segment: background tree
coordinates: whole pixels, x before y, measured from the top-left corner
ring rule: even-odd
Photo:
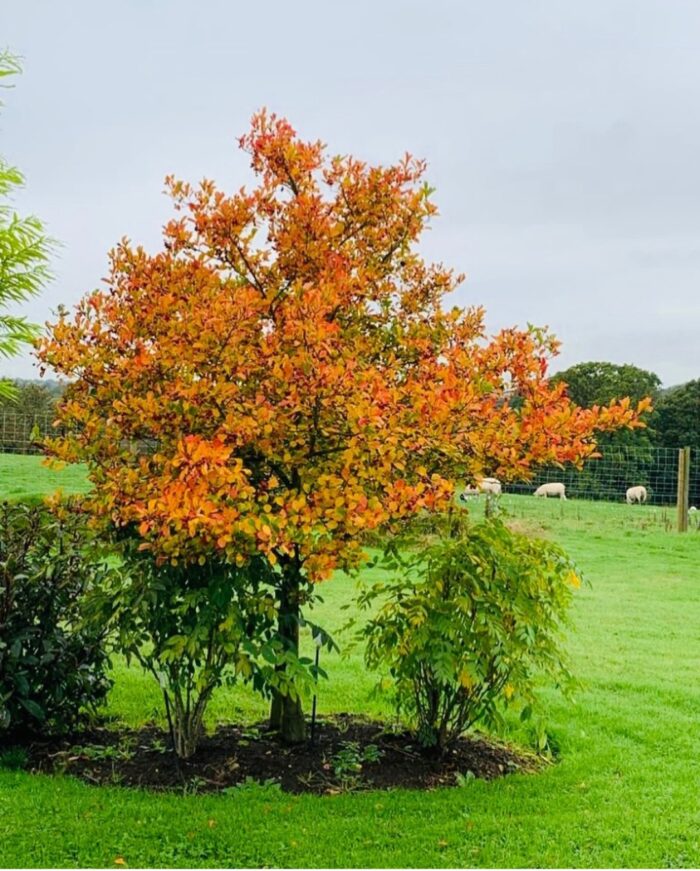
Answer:
[[[655,424],[658,442],[668,447],[678,448],[689,446],[700,450],[700,378],[665,391],[658,402],[655,418]]]
[[[696,471],[700,462],[700,378],[664,391],[658,402],[654,417],[658,444],[668,448],[691,447],[690,503],[696,506],[700,503],[700,478]],[[673,480],[665,485],[672,490],[675,483],[675,461],[666,472],[667,477],[671,473]]]
[[[450,503],[456,477],[484,473],[507,479],[527,477],[539,463],[580,461],[594,451],[596,432],[637,424],[637,412],[627,400],[595,411],[577,408],[547,376],[547,360],[558,344],[544,331],[507,329],[491,340],[484,333],[482,309],[445,309],[442,301],[461,279],[443,266],[423,263],[415,245],[436,210],[424,178],[425,164],[408,156],[395,166],[369,166],[351,157],[328,157],[321,143],[301,141],[287,122],[261,112],[239,144],[249,153],[257,185],[227,196],[207,180],[197,187],[168,179],[179,215],[165,227],[163,250],[152,255],[123,241],[112,254],[108,289],[89,293],[73,315],[63,312],[39,351],[43,364],[71,379],[59,407],[67,434],[53,442],[53,451],[67,460],[86,461],[95,488],[91,503],[94,513],[136,535],[157,561],[194,564],[216,552],[239,566],[261,553],[273,568],[279,635],[288,658],[277,670],[288,671],[316,585],[338,568],[353,569],[364,561],[362,541],[368,531]],[[270,721],[289,742],[303,739],[304,729],[300,698],[279,679]],[[133,450],[134,443],[153,446],[149,451]]]
[[[655,405],[659,397],[661,384],[660,378],[654,373],[629,364],[620,365],[603,361],[579,363],[552,376],[553,383],[565,383],[567,387],[567,394],[575,404],[585,408],[590,408],[597,404],[603,406],[627,396],[635,403],[649,397]],[[598,441],[602,445],[610,444],[638,446],[650,445],[654,442],[653,415],[650,411],[646,418],[647,427],[633,430],[625,429],[601,434]]]
[[[24,184],[24,178],[20,171],[0,157],[0,356],[12,356],[19,352],[22,345],[36,338],[38,328],[30,323],[23,317],[10,314],[4,311],[8,306],[23,302],[39,292],[50,276],[48,265],[51,244],[44,232],[41,222],[35,216],[19,217],[8,202],[12,193]],[[21,70],[18,60],[7,52],[1,52],[0,57],[0,86],[7,87],[6,81]],[[0,380],[0,397],[8,397],[14,394],[13,386],[6,381]]]
[[[20,416],[25,416],[33,419],[44,418],[51,418],[55,413],[59,395],[40,382],[28,380],[27,381],[15,380],[11,385],[14,391],[14,396],[10,399],[0,396],[0,410]]]
[[[12,392],[10,396],[0,394],[0,451],[24,453],[33,450],[39,450],[41,440],[51,434],[55,416],[58,394],[42,383],[30,381],[7,382]]]

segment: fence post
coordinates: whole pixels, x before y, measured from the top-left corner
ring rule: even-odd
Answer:
[[[677,498],[677,508],[678,532],[687,532],[688,528],[689,483],[690,475],[690,447],[679,448],[678,455],[678,475]]]

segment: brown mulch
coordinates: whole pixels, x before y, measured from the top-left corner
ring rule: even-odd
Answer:
[[[203,738],[196,755],[187,761],[177,760],[169,747],[169,735],[153,725],[136,730],[98,728],[61,741],[31,743],[26,746],[28,770],[48,773],[63,772],[95,784],[190,792],[221,792],[254,783],[278,785],[284,791],[294,793],[334,794],[348,790],[407,788],[424,790],[456,785],[471,776],[489,780],[517,771],[535,771],[542,763],[537,757],[522,754],[481,737],[463,737],[443,759],[426,759],[408,733],[390,731],[385,725],[342,715],[318,723],[315,741],[292,747],[282,746],[275,735],[264,731],[264,725],[246,728],[223,726]],[[362,755],[370,744],[379,750],[379,759],[362,762],[360,771],[338,771],[337,754],[347,750],[348,741],[357,744]]]

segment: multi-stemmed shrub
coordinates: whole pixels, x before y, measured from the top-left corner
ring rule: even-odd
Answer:
[[[273,628],[277,617],[275,600],[270,591],[269,564],[261,559],[240,568],[221,559],[187,565],[156,561],[151,555],[138,550],[138,542],[129,541],[119,550],[124,573],[111,578],[91,595],[88,606],[91,623],[106,626],[112,634],[114,647],[129,659],[134,659],[157,680],[162,692],[173,748],[179,757],[188,758],[195,752],[202,733],[204,713],[215,689],[225,681],[230,683],[239,678],[252,681],[256,688],[264,690],[269,683],[262,663],[279,660],[280,652],[274,648]]]
[[[391,579],[373,585],[361,594],[360,604],[377,610],[360,632],[366,643],[366,666],[386,672],[398,710],[414,724],[418,741],[426,751],[440,755],[468,728],[477,724],[498,728],[504,706],[519,702],[528,714],[538,679],[543,676],[566,688],[573,682],[562,649],[562,631],[573,590],[580,582],[572,563],[559,546],[514,532],[498,518],[471,525],[453,516],[448,536],[404,549],[402,556],[396,548],[386,557]]]
[[[109,684],[105,671],[108,663],[103,644],[104,629],[98,625],[90,627],[83,624],[83,602],[89,589],[114,575],[114,570],[94,552],[84,516],[76,504],[51,507],[37,505],[3,503],[0,507],[0,733],[60,733],[73,729],[104,700]]]

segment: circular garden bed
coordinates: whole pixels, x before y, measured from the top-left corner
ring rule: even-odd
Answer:
[[[202,738],[197,754],[187,761],[178,760],[170,748],[168,734],[153,725],[134,730],[99,728],[65,739],[27,744],[27,767],[34,772],[65,773],[95,784],[190,792],[228,792],[252,783],[274,785],[287,792],[327,794],[366,789],[428,789],[462,784],[470,778],[494,779],[517,771],[534,771],[542,764],[538,758],[479,736],[463,737],[441,759],[431,759],[422,754],[410,733],[388,730],[385,725],[344,715],[318,722],[314,740],[295,746],[285,746],[261,724],[247,728],[225,726]]]

